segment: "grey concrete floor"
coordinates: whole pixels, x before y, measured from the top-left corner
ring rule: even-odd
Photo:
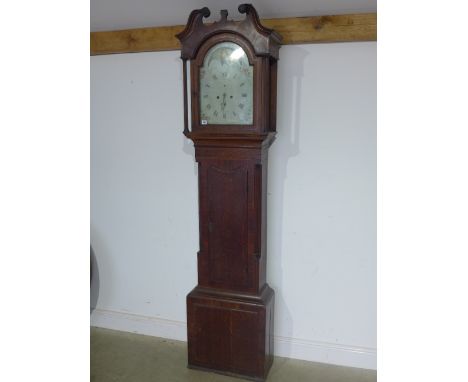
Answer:
[[[148,336],[99,328],[91,328],[91,382],[187,382],[239,382],[243,380],[207,372],[192,370],[187,368],[186,343]],[[308,381],[319,382],[365,382],[376,381],[376,371],[323,364],[279,357],[276,357],[266,382],[304,382]]]

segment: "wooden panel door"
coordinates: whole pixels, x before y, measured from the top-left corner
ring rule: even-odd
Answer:
[[[206,232],[205,249],[207,271],[205,275],[207,279],[208,287],[223,288],[240,291],[248,291],[253,289],[253,268],[255,264],[249,254],[249,247],[248,243],[249,237],[249,195],[249,166],[245,161],[226,160],[211,161],[205,165],[204,179],[203,184],[204,189],[201,193],[204,197],[202,203],[205,211],[202,232]]]

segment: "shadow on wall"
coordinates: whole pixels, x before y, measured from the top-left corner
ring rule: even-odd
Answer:
[[[181,140],[182,138],[183,144],[182,149],[184,153],[192,157],[192,161],[194,170],[194,175],[198,177],[198,163],[195,158],[195,149],[192,141],[188,138],[183,135],[183,129],[185,125],[181,124],[180,134]],[[192,127],[191,120],[191,98],[189,95],[187,98],[188,105],[187,103],[188,117],[188,127],[191,132]],[[176,59],[177,64],[179,65],[181,69],[179,72],[179,80],[182,85],[182,61],[178,56]],[[190,94],[191,89],[190,86],[191,82],[190,81],[190,63],[189,61],[187,70],[188,80],[187,79],[188,93]],[[181,91],[181,99],[183,96],[183,91]]]
[[[90,248],[90,279],[91,277],[90,284],[90,313],[92,313],[96,308],[99,296],[99,291],[100,285],[98,264],[96,258],[92,245]]]
[[[268,254],[274,256],[274,261],[268,261],[268,275],[271,275],[268,282],[275,291],[275,322],[283,324],[281,328],[277,327],[283,336],[292,337],[293,331],[293,323],[291,315],[283,295],[283,282],[284,278],[283,265],[287,260],[282,252],[283,236],[283,213],[285,206],[284,193],[289,159],[299,154],[299,140],[301,107],[302,79],[304,75],[304,61],[309,52],[299,47],[289,46],[287,54],[295,59],[287,61],[288,70],[281,70],[282,63],[281,56],[278,66],[279,72],[278,77],[277,138],[272,147],[273,151],[269,161],[269,180],[272,184],[268,186],[268,197],[269,201],[268,212],[268,244],[272,249]],[[290,353],[290,342],[281,342],[282,353]],[[273,200],[282,202],[272,204]],[[272,264],[275,264],[275,269],[272,269]],[[277,194],[272,198],[273,193]]]

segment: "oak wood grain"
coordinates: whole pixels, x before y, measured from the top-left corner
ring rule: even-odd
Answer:
[[[345,42],[364,41],[377,41],[377,16],[374,12],[364,14],[355,14],[301,17],[261,19],[263,25],[276,31],[283,37],[282,45],[309,43]],[[184,25],[154,27],[98,32],[91,32],[91,55],[145,52],[179,50],[181,45],[175,35],[183,31]]]

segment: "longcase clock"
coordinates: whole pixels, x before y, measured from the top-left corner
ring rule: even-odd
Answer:
[[[184,134],[194,142],[199,181],[199,219],[200,245],[198,255],[198,285],[187,295],[188,352],[188,367],[203,369],[260,380],[265,379],[273,361],[273,324],[274,292],[266,282],[266,198],[268,150],[276,135],[276,91],[277,65],[281,38],[276,32],[261,25],[255,9],[249,4],[241,4],[238,9],[246,18],[237,22],[227,20],[227,11],[222,10],[220,21],[208,24],[202,20],[211,14],[207,7],[191,12],[186,28],[176,37],[180,40],[183,65],[185,123]],[[190,64],[190,92],[188,88],[187,60]]]

